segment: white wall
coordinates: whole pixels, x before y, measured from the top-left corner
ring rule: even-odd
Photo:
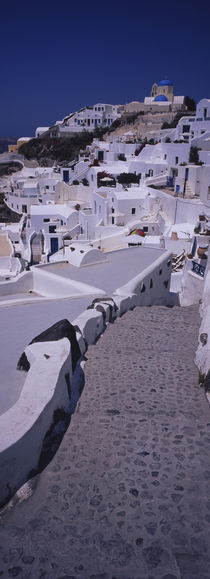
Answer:
[[[66,375],[69,376],[71,388],[76,378],[72,376],[72,365],[69,341],[65,338],[56,342],[36,343],[26,348],[26,354],[31,365],[22,392],[16,404],[0,417],[0,429],[1,433],[0,446],[0,466],[1,472],[0,505],[8,500],[21,484],[26,481],[32,471],[38,468],[39,460],[45,434],[52,425],[55,409],[63,409],[68,412],[70,406],[69,393]],[[114,301],[104,296],[99,304],[95,303],[93,308],[85,311],[72,323],[80,328],[82,336],[77,331],[83,354],[87,343],[92,345],[104,330],[107,322],[122,314],[137,305],[170,304],[169,285],[170,287],[171,255],[168,251],[161,255],[154,263],[130,282],[116,291]],[[44,276],[40,277],[40,269],[36,268],[36,281],[40,287],[44,280]],[[97,310],[98,305],[104,307],[105,321],[101,312]],[[56,277],[48,274],[49,278]],[[48,282],[52,285],[52,279]],[[164,282],[168,282],[166,288]]]
[[[70,402],[65,375],[68,374],[72,383],[72,366],[69,340],[65,338],[56,342],[36,343],[28,347],[26,351],[29,357],[31,364],[23,389],[16,404],[0,417],[0,429],[1,433],[0,448],[0,468],[1,474],[0,497],[0,504],[3,504],[28,477],[31,471],[38,467],[44,436],[52,424],[55,409],[63,409],[67,411]],[[44,355],[48,353],[48,359]]]
[[[0,296],[13,295],[21,293],[26,293],[33,289],[33,275],[32,271],[28,271],[30,272],[25,272],[21,273],[18,277],[18,279],[12,279],[9,281],[4,282],[0,282]]]
[[[198,341],[198,348],[196,354],[196,363],[198,367],[201,374],[205,377],[208,373],[210,369],[210,260],[208,256],[207,271],[204,279],[202,299],[201,306],[200,305],[201,323]],[[208,399],[210,403],[210,396],[208,392]]]
[[[169,292],[170,288],[170,282],[172,263],[172,258],[171,253],[166,251],[166,252],[155,260],[151,266],[147,267],[144,271],[129,282],[115,291],[114,296],[130,296],[128,295],[136,296],[134,299],[134,305],[142,305],[146,306],[151,305],[170,304],[170,298]],[[157,250],[157,257],[159,253]]]

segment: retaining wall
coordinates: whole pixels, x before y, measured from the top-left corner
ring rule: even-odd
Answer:
[[[24,272],[18,276],[18,279],[12,279],[6,282],[0,282],[0,296],[9,296],[19,294],[26,294],[29,292],[34,292],[41,296],[52,299],[93,295],[105,295],[104,291],[84,283],[66,278],[64,278],[48,271],[44,271],[44,266],[41,268],[36,266],[28,272]]]
[[[32,290],[33,286],[33,275],[32,271],[28,271],[30,272],[25,272],[21,273],[18,277],[18,279],[15,278],[10,280],[6,282],[7,281],[0,282],[0,296],[10,295],[22,293],[26,293],[31,290]]]
[[[204,285],[200,309],[201,319],[201,324],[199,334],[199,340],[198,347],[195,360],[201,374],[203,378],[206,378],[209,373],[210,375],[210,260],[208,256],[207,271],[204,280]]]
[[[22,392],[16,404],[0,417],[0,430],[1,434],[0,449],[0,468],[1,474],[0,505],[4,504],[38,467],[44,439],[47,432],[53,423],[56,409],[69,410],[72,383],[76,378],[76,373],[72,374],[72,360],[70,342],[66,337],[55,342],[40,342],[34,343],[27,347],[25,351],[30,366]],[[106,328],[106,324],[137,305],[170,304],[170,292],[171,253],[166,252],[141,274],[137,276],[129,283],[116,290],[115,295],[110,297],[102,296],[93,300],[88,309],[77,317],[72,323],[76,332],[76,337],[82,357],[89,344],[94,344]],[[25,276],[26,281],[29,276]]]
[[[66,337],[56,342],[34,343],[26,349],[28,358],[31,364],[22,392],[16,404],[0,417],[0,429],[1,433],[0,448],[0,470],[1,474],[0,497],[0,505],[4,504],[27,479],[32,471],[38,468],[44,437],[53,422],[54,413],[56,409],[68,409],[69,401],[69,394],[65,376],[69,375],[70,383],[72,378],[70,344]]]

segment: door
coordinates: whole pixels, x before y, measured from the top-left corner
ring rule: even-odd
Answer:
[[[58,238],[52,238],[50,239],[51,247],[51,254],[52,254],[58,251]]]
[[[69,182],[69,172],[68,170],[64,170],[63,173],[63,181],[67,183]]]
[[[41,261],[43,250],[44,252],[44,237],[42,233],[38,233],[40,234],[34,234],[34,235],[31,239],[30,246],[31,244],[31,263],[32,265],[37,264]]]
[[[198,180],[196,180],[196,182],[195,195],[198,196],[200,195],[200,181]]]

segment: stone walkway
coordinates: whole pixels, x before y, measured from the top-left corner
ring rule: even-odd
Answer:
[[[210,498],[209,494],[210,472],[210,410],[203,390],[198,385],[198,372],[193,362],[200,322],[197,307],[167,309],[163,307],[137,308],[111,324],[96,345],[89,348],[85,368],[86,383],[75,413],[57,454],[42,474],[36,477],[19,491],[18,496],[1,513],[0,542],[0,576],[30,579],[157,579],[210,579]]]

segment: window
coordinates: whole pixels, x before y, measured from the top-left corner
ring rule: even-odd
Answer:
[[[27,213],[27,205],[22,205],[22,211],[23,213]]]
[[[208,199],[210,199],[210,186],[208,186]]]
[[[189,133],[190,131],[190,125],[183,125],[183,127],[182,132],[185,133]]]
[[[112,224],[114,224],[114,217],[112,217]]]
[[[164,160],[168,159],[167,158],[167,154],[164,154]]]
[[[134,214],[136,213],[136,209],[134,208],[132,208],[131,213]]]
[[[51,220],[49,218],[45,218],[44,217],[43,222],[49,222]]]
[[[54,233],[56,230],[56,225],[50,225],[49,228],[49,233]]]
[[[175,164],[178,164],[179,160],[178,156],[176,156],[175,159]]]
[[[47,184],[46,186],[46,190],[49,190],[49,186]]]
[[[148,226],[144,226],[143,228],[144,232],[148,232]],[[154,229],[154,228],[153,227],[153,229]]]

